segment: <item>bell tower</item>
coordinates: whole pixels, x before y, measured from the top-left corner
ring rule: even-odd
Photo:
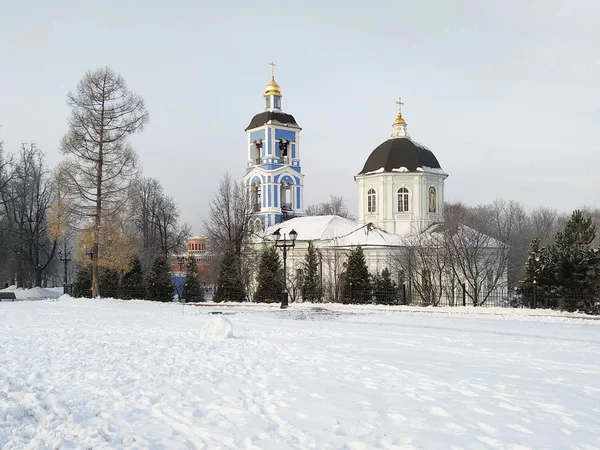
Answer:
[[[303,175],[301,170],[300,157],[299,136],[301,129],[292,115],[283,112],[281,88],[275,80],[274,73],[275,64],[271,63],[271,79],[264,90],[265,110],[255,115],[246,129],[247,137],[247,163],[244,184],[250,204],[250,212],[248,218],[248,226],[251,231],[257,231],[291,218],[304,215],[303,204]]]

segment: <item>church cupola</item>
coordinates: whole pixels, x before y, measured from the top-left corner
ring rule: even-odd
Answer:
[[[390,233],[401,234],[408,232],[415,228],[422,229],[443,220],[444,190],[444,181],[448,175],[441,167],[438,160],[431,150],[411,139],[401,109],[403,102],[398,98],[398,114],[392,126],[390,137],[371,152],[362,169],[355,177],[358,187],[358,221],[363,224],[372,223]]]
[[[265,102],[265,110],[277,111],[281,111],[281,98],[282,96],[280,87],[274,78],[274,72],[275,64],[271,61],[271,79],[265,88],[264,94]]]
[[[265,110],[255,115],[246,129],[248,150],[247,166],[244,181],[251,206],[251,212],[248,218],[249,230],[258,230],[297,216],[303,215],[303,175],[301,170],[300,159],[299,136],[301,129],[292,115],[281,111],[281,89],[274,77],[275,64],[271,62],[271,79],[264,90]]]
[[[410,138],[407,129],[407,125],[402,115],[402,110],[401,110],[403,103],[400,97],[397,102],[398,108],[398,114],[393,124],[392,128],[392,132],[390,136],[391,139],[398,138]]]

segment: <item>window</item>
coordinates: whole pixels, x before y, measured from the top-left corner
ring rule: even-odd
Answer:
[[[286,140],[282,139],[279,142],[279,146],[281,162],[284,164],[288,164],[289,163],[288,154],[288,148],[290,143],[291,142]]]
[[[398,190],[398,212],[408,212],[409,210],[409,193],[408,189],[403,187]]]
[[[275,108],[280,109],[281,107],[281,97],[277,96],[275,96]]]
[[[372,213],[376,212],[376,194],[375,190],[371,188],[368,192],[367,195],[367,212]]]
[[[252,201],[251,208],[253,212],[259,211],[260,210],[262,205],[261,200],[261,195],[262,191],[260,182],[257,184],[252,186]]]
[[[262,140],[258,140],[253,142],[253,162],[256,166],[257,165],[261,163],[261,156]]]
[[[290,184],[282,183],[281,186],[281,207],[282,211],[292,211],[292,187]]]

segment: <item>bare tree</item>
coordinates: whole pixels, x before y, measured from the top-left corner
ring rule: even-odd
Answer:
[[[538,207],[531,212],[530,217],[531,217],[532,233],[533,237],[537,237],[540,241],[541,245],[546,245],[552,241],[556,233],[560,228],[558,211],[545,207]]]
[[[0,260],[0,280],[4,280],[12,276],[14,273],[11,268],[14,257],[10,244],[10,223],[9,219],[6,215],[6,206],[5,201],[8,197],[7,188],[12,178],[12,160],[11,156],[4,153],[2,140],[0,143],[0,252],[3,256]]]
[[[443,298],[449,298],[452,305],[455,294],[455,277],[452,270],[453,260],[453,254],[450,250],[445,239],[445,235],[433,229],[423,231],[417,228],[404,237],[404,247],[392,255],[393,261],[389,264],[395,269],[402,272],[409,281],[409,294],[413,300],[416,295],[423,306],[437,306]]]
[[[143,129],[149,118],[143,99],[127,89],[124,79],[110,68],[105,68],[87,72],[78,85],[76,91],[68,94],[68,103],[72,109],[69,125],[69,130],[62,140],[61,148],[66,157],[64,162],[65,176],[64,183],[69,198],[72,211],[91,224],[92,236],[91,240],[92,258],[92,294],[95,298],[99,293],[99,258],[100,236],[103,232],[104,220],[118,214],[126,204],[128,189],[136,173],[137,155],[127,140],[128,136]]]
[[[474,306],[479,306],[485,303],[491,294],[499,288],[506,288],[506,269],[508,257],[508,246],[490,236],[475,229],[459,223],[447,222],[438,227],[437,232],[442,232],[447,250],[452,253],[451,268],[455,278],[462,281],[466,287],[466,294],[471,299]]]
[[[130,213],[141,243],[141,259],[144,266],[148,267],[157,255],[161,255],[167,258],[172,254],[183,250],[190,233],[189,225],[179,223],[180,214],[175,201],[164,193],[163,188],[157,179],[141,177],[133,183],[131,193]]]
[[[13,235],[13,251],[16,255],[17,263],[23,263],[25,267],[17,267],[17,272],[27,271],[20,276],[26,273],[32,275],[34,286],[41,286],[42,276],[54,257],[57,245],[57,241],[50,237],[48,227],[48,214],[53,198],[51,177],[45,165],[42,151],[34,144],[23,144],[16,160],[11,179],[2,190],[3,203],[6,215],[11,225],[10,230]]]
[[[247,201],[243,184],[234,182],[227,172],[220,181],[218,190],[210,203],[209,219],[203,222],[203,227],[209,244],[215,253],[221,253],[228,249],[233,249],[237,254],[241,254],[246,235],[246,218],[249,212],[249,204]]]
[[[353,218],[350,214],[344,198],[340,196],[336,196],[330,195],[330,200],[326,202],[310,205],[305,209],[305,213],[310,216],[323,215],[335,215],[346,218]]]
[[[215,254],[219,267],[219,274],[217,278],[217,290],[214,297],[220,301],[227,300],[224,296],[240,299],[245,298],[248,276],[244,276],[243,263],[243,256],[247,242],[246,219],[250,209],[243,185],[232,180],[230,175],[226,173],[221,180],[217,191],[210,203],[209,218],[203,222],[204,231],[211,251]]]

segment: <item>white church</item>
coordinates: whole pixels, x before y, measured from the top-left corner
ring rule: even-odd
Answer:
[[[372,151],[360,172],[354,176],[358,191],[358,220],[353,220],[337,216],[308,216],[304,215],[303,177],[301,161],[300,127],[293,116],[282,110],[282,92],[272,73],[271,79],[264,91],[265,109],[253,117],[247,128],[247,162],[244,182],[251,205],[248,228],[256,245],[274,241],[273,232],[288,238],[293,231],[298,234],[294,248],[287,252],[287,280],[293,280],[293,273],[301,275],[302,265],[309,241],[318,249],[321,257],[320,272],[325,284],[337,286],[348,251],[353,247],[362,246],[370,273],[379,273],[387,266],[398,284],[404,283],[404,269],[393,262],[394,256],[401,249],[406,247],[406,237],[409,233],[426,232],[443,223],[444,183],[447,176],[432,151],[411,139],[401,110],[402,102],[398,100],[398,114],[393,124],[389,138]]]

